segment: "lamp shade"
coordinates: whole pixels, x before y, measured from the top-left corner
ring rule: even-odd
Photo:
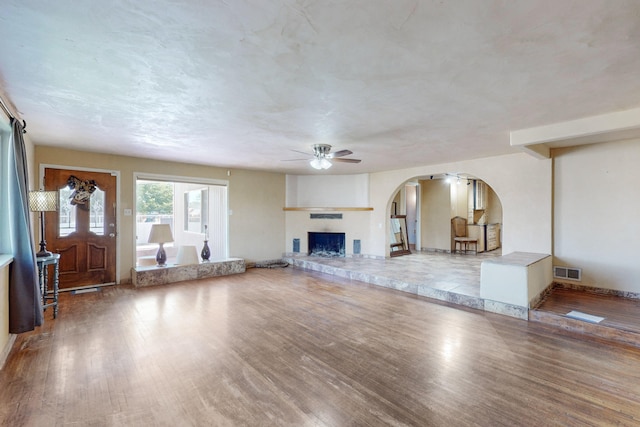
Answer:
[[[332,165],[330,161],[324,157],[320,158],[316,157],[318,158],[315,158],[310,161],[310,165],[315,169],[321,170],[322,169],[327,169],[331,167]]]
[[[170,226],[169,224],[153,224],[151,228],[150,234],[148,239],[148,243],[162,243],[173,242],[173,238]]]
[[[199,260],[197,250],[195,246],[189,245],[180,246],[177,253],[176,264],[183,265],[199,264]]]
[[[28,195],[29,207],[30,211],[35,212],[52,211],[56,211],[58,208],[58,191],[30,191]]]

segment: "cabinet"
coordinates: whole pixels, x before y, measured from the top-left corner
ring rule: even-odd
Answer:
[[[496,249],[500,247],[500,224],[488,224],[486,227],[486,250],[489,251]]]
[[[500,247],[500,224],[471,224],[467,226],[467,233],[469,237],[476,238],[478,241],[478,252],[481,252],[494,250]]]
[[[474,210],[485,210],[487,205],[487,185],[483,181],[475,180],[473,184],[474,186],[473,192],[474,200]]]

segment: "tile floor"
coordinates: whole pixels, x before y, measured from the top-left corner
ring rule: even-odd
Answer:
[[[474,254],[457,254],[426,252],[415,252],[411,254],[387,259],[357,258],[328,258],[301,256],[284,258],[295,267],[321,272],[399,290],[477,309],[485,309],[483,300],[480,296],[480,268],[483,260],[501,256],[501,249],[489,252]]]

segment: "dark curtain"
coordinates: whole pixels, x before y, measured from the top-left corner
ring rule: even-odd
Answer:
[[[9,271],[9,333],[21,333],[33,330],[37,326],[41,325],[43,321],[43,313],[41,296],[39,287],[34,244],[31,231],[30,216],[28,205],[28,172],[22,125],[13,117],[11,123],[12,130],[9,145],[9,195],[8,214],[12,252],[14,259]]]

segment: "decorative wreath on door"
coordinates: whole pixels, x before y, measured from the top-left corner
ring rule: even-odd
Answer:
[[[96,190],[97,186],[95,180],[83,180],[73,175],[71,175],[67,181],[67,184],[69,188],[74,190],[70,197],[70,205],[76,205],[84,209],[88,209],[88,202],[90,199],[92,193]]]

